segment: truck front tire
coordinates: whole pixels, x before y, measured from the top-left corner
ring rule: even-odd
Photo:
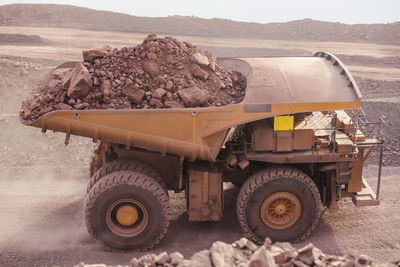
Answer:
[[[298,242],[302,240],[310,234],[317,224],[321,213],[322,207],[319,191],[312,179],[304,173],[297,169],[290,167],[277,167],[262,170],[252,175],[243,185],[239,193],[237,204],[237,214],[240,223],[247,236],[258,243],[262,243],[267,236],[274,241]]]
[[[132,171],[118,171],[106,175],[92,187],[86,197],[85,210],[85,218],[88,231],[93,238],[101,242],[107,250],[145,250],[153,247],[160,242],[167,231],[169,224],[169,205],[167,193],[163,189],[154,179],[143,173]]]

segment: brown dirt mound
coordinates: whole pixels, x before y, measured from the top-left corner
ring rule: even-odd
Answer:
[[[9,44],[18,45],[33,45],[31,46],[40,45],[45,45],[48,41],[41,38],[40,36],[36,35],[15,34],[0,34],[0,45],[11,45]]]
[[[209,52],[201,50],[188,42],[181,42],[172,37],[158,38],[155,34],[151,34],[140,44],[134,47],[126,47],[119,49],[113,49],[109,46],[83,52],[84,62],[79,62],[75,64],[63,64],[51,72],[32,99],[23,102],[20,117],[26,121],[34,121],[42,115],[55,110],[110,109],[145,109],[219,106],[241,102],[244,96],[247,80],[240,72],[225,70]]]

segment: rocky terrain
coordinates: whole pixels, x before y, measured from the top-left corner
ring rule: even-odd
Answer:
[[[345,25],[347,24],[316,21],[309,19],[284,23],[270,23],[266,24],[239,22],[226,19],[204,19],[196,17],[180,16],[173,16],[157,18],[149,17],[141,17],[118,13],[94,10],[75,6],[42,4],[13,4],[0,6],[0,25],[9,26],[63,27],[68,27],[107,31],[132,32],[152,32],[179,35],[214,36],[236,38],[247,38],[277,40],[335,41],[390,43],[400,44],[400,23],[378,24],[367,25],[363,24]]]
[[[245,97],[246,79],[240,72],[226,70],[218,64],[217,59],[208,52],[200,50],[188,42],[180,42],[172,37],[158,38],[155,34],[151,34],[140,44],[134,47],[124,47],[120,49],[113,49],[109,46],[93,50],[83,51],[84,62],[73,64],[63,64],[51,72],[48,78],[32,99],[23,102],[20,114],[23,120],[32,121],[45,114],[54,110],[111,109],[128,109],[173,108],[216,106],[238,103]],[[69,65],[75,65],[72,69]]]
[[[289,266],[297,267],[312,266],[355,266],[359,267],[364,266],[400,266],[400,261],[396,261],[383,264],[378,264],[370,257],[364,254],[356,253],[350,253],[340,256],[326,254],[310,243],[298,249],[294,248],[290,243],[284,242],[276,242],[272,244],[271,240],[267,238],[262,246],[258,247],[244,237],[230,244],[219,241],[214,242],[210,248],[196,253],[189,259],[185,259],[181,253],[177,252],[169,253],[163,252],[158,255],[153,253],[146,254],[138,258],[132,258],[129,264],[124,266],[136,267],[149,266],[159,266],[170,267],[174,266],[183,267],[229,267],[233,266],[242,267],[266,267]],[[108,267],[105,264],[87,265],[82,262],[74,266],[77,267]]]

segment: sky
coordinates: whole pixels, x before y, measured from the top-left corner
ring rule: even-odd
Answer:
[[[369,24],[376,23],[388,23],[400,21],[400,0],[224,0],[226,1],[218,0],[145,0],[103,0],[91,1],[73,0],[47,1],[39,0],[35,1],[25,0],[0,0],[0,5],[16,3],[47,3],[66,4],[78,6],[88,7],[93,9],[120,12],[138,16],[163,17],[171,15],[194,16],[205,18],[223,18],[239,21],[265,23],[272,22],[283,22],[308,18],[325,21],[338,22],[350,24],[365,23]]]

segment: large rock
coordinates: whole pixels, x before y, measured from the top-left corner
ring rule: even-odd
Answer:
[[[70,110],[74,109],[72,107],[68,105],[63,103],[58,103],[60,104],[55,105],[55,109],[58,110]]]
[[[122,93],[132,102],[133,102],[138,105],[139,104],[143,101],[145,94],[144,90],[141,89],[125,88],[122,91]]]
[[[242,239],[236,241],[234,244],[236,244],[237,247],[241,249],[247,249],[251,251],[256,251],[258,249],[257,245],[256,245],[251,241],[244,237],[240,238]]]
[[[307,265],[312,265],[314,262],[314,254],[313,256],[314,245],[311,243],[308,244],[302,248],[301,247],[298,251],[298,259]]]
[[[168,108],[185,108],[185,106],[179,102],[178,102],[174,100],[168,100],[164,102],[164,106]]]
[[[269,250],[271,249],[272,243],[271,239],[267,237],[264,241],[264,244],[263,244],[266,249]]]
[[[297,250],[288,242],[277,242],[275,243],[274,243],[273,247],[278,247],[285,251],[286,255],[287,255],[288,259],[292,259],[297,258],[298,254]],[[271,249],[272,251],[272,248]]]
[[[110,80],[104,80],[101,85],[101,90],[105,96],[110,96],[111,91],[112,87],[112,84]]]
[[[191,87],[178,91],[178,94],[184,103],[185,107],[192,107],[201,106],[207,103],[209,96],[206,91],[202,90],[195,86]]]
[[[170,260],[171,258],[170,263],[173,265],[177,265],[181,263],[184,259],[184,257],[181,253],[177,252],[174,252],[170,254]]]
[[[48,88],[55,88],[61,85],[62,85],[62,81],[57,79],[53,79],[55,80],[51,80],[48,85]]]
[[[62,81],[62,87],[65,91],[66,90],[69,88],[71,80],[72,75],[72,71],[71,71],[66,74],[65,75]]]
[[[270,251],[269,251],[263,246],[261,246],[251,257],[249,262],[248,267],[278,267],[278,266],[275,261],[273,256]]]
[[[148,52],[147,54],[147,58],[150,60],[157,60],[157,55],[153,52]]]
[[[86,62],[93,62],[95,58],[96,59],[101,58],[107,55],[111,51],[111,47],[107,46],[103,47],[85,51],[82,52],[83,56],[83,60]]]
[[[60,80],[64,79],[65,76],[72,71],[72,68],[56,68],[58,69],[54,69],[51,73],[51,77],[52,79],[56,79]]]
[[[188,266],[195,267],[211,267],[213,266],[210,259],[210,252],[207,250],[202,250],[202,251],[195,253],[192,257],[190,261],[190,265]]]
[[[173,83],[171,80],[168,80],[166,83],[165,89],[169,91],[171,91],[171,89],[172,89],[174,84]]]
[[[179,46],[181,50],[187,53],[189,52],[187,45],[183,42],[179,42]]]
[[[216,241],[218,242],[214,242],[210,250],[211,260],[213,264],[214,267],[227,267],[234,266],[235,262],[234,258],[235,256],[234,248],[232,246],[220,241]]]
[[[158,256],[153,253],[149,253],[151,254],[146,254],[144,255],[138,260],[139,266],[154,266],[156,265],[155,261],[157,257]]]
[[[274,259],[277,264],[281,265],[286,262],[288,258],[286,252],[281,248],[273,245],[270,251]]]
[[[90,107],[90,105],[86,102],[82,102],[84,103],[75,104],[74,108],[75,106],[75,110],[76,109],[80,110],[83,109]]]
[[[194,63],[190,65],[190,70],[193,75],[194,76],[199,78],[203,80],[207,80],[209,76],[208,72],[205,71],[197,64]]]
[[[139,267],[140,266],[139,261],[138,259],[134,258],[132,258],[130,262],[130,267]]]
[[[153,98],[149,101],[149,105],[153,106],[157,108],[162,108],[164,106],[163,102],[158,99],[154,98]]]
[[[86,96],[92,87],[92,79],[90,74],[86,67],[81,63],[78,63],[75,67],[71,75],[71,78],[67,94],[68,96],[69,97],[74,99],[78,98],[82,98]]]
[[[190,58],[191,62],[195,63],[203,67],[204,67],[208,66],[210,62],[209,61],[208,57],[199,52],[195,52],[197,53],[192,54]]]
[[[153,78],[157,77],[160,72],[158,63],[156,61],[152,60],[149,60],[145,62],[143,66],[145,72],[146,72]]]
[[[162,97],[168,92],[164,89],[160,88],[156,89],[152,94],[152,96],[153,98],[162,99]]]
[[[324,253],[319,249],[315,247],[314,247],[312,251],[312,253],[314,260],[314,264],[317,266],[323,266],[325,261],[325,257],[326,257]]]
[[[155,41],[157,40],[157,35],[155,33],[151,33],[153,34],[149,34],[144,40],[144,43]]]
[[[163,253],[159,254],[155,260],[155,263],[158,265],[163,265],[169,262],[171,259],[167,252],[161,252]]]

